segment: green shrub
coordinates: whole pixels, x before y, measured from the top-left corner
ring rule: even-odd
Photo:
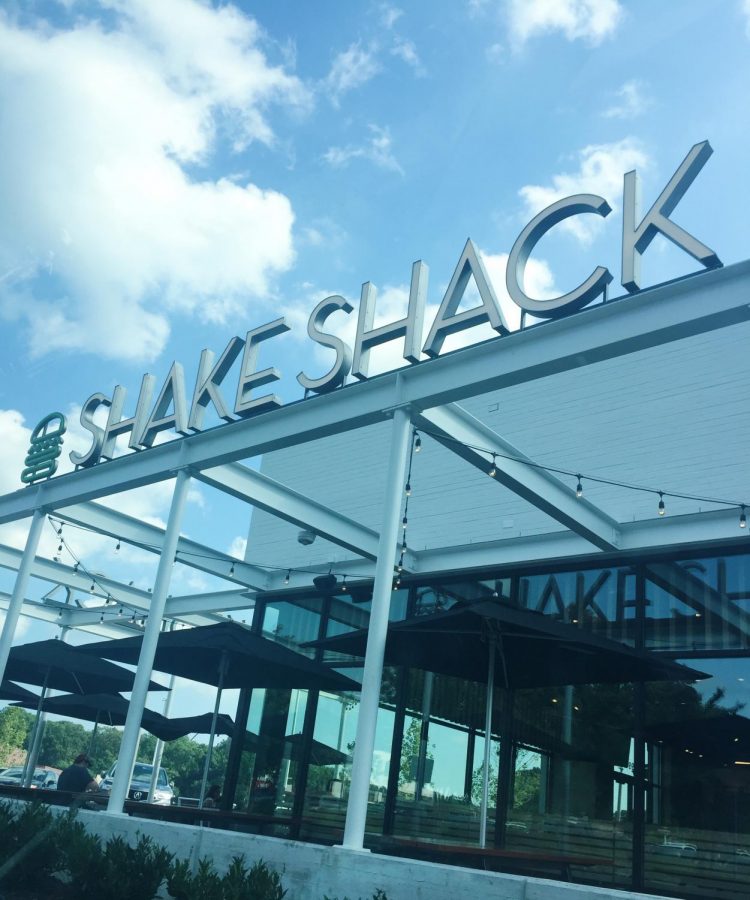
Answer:
[[[108,863],[99,837],[86,831],[82,823],[69,819],[64,830],[63,855],[63,867],[69,878],[72,890],[81,898],[94,897],[100,886],[105,883],[108,869]]]
[[[221,877],[217,873],[209,858],[204,858],[199,861],[196,874],[192,875],[190,871],[190,864],[188,860],[177,861],[172,866],[167,878],[167,888],[169,895],[177,900],[224,900],[224,891]]]
[[[24,890],[33,891],[46,887],[51,877],[62,865],[63,823],[46,808],[37,803],[18,805],[6,802],[0,804],[0,867],[9,863],[13,866],[6,872],[2,880],[3,886]]]
[[[135,847],[131,847],[123,838],[116,836],[107,841],[104,851],[104,865],[101,871],[103,878],[99,886],[99,893],[91,895],[114,900],[154,900],[162,883],[169,873],[173,855],[164,848],[154,843],[151,838],[142,835]]]
[[[185,860],[176,862],[171,868],[167,881],[168,894],[176,900],[282,900],[286,893],[282,886],[280,875],[261,860],[248,869],[242,856],[236,856],[224,876],[219,876],[210,860],[206,858],[200,860],[195,875],[191,875],[189,862]]]

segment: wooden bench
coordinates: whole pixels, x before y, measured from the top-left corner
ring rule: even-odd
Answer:
[[[376,849],[382,853],[456,865],[517,874],[535,875],[543,877],[553,875],[564,881],[571,881],[571,867],[612,866],[612,860],[596,857],[573,856],[551,853],[541,853],[485,847],[435,843],[392,838],[382,841]]]

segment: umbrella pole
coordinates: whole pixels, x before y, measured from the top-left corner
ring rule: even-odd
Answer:
[[[88,753],[89,757],[92,757],[94,749],[96,736],[99,722],[99,716],[100,712],[97,708],[96,715],[94,722],[94,725],[89,743]]]
[[[24,767],[22,778],[22,783],[23,787],[29,787],[31,783],[39,752],[43,728],[42,705],[46,695],[50,670],[48,669],[46,673],[37,705],[36,714],[29,750]]]
[[[219,673],[219,681],[217,692],[215,705],[213,713],[211,729],[202,779],[200,795],[200,808],[203,808],[212,753],[216,729],[220,701],[222,692],[227,660],[227,652],[223,651],[220,664]]]
[[[489,792],[489,770],[491,746],[491,737],[492,715],[494,700],[495,653],[495,639],[491,636],[489,642],[488,677],[486,695],[485,726],[485,736],[482,775],[482,790],[480,810],[480,823],[479,846],[483,849],[486,845],[487,816]]]
[[[164,740],[157,738],[155,745],[152,761],[152,772],[147,801],[152,804],[155,792],[165,744]],[[170,678],[169,689],[164,702],[162,714],[167,718],[171,705],[171,701],[175,684],[176,677],[173,673]]]

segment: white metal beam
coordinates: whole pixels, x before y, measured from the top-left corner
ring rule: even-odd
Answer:
[[[64,585],[88,594],[92,583],[91,577],[66,565],[37,556],[30,571],[32,576],[49,582]],[[96,574],[95,591],[89,595],[105,600],[108,594],[117,601],[137,610],[147,611],[150,604],[150,594],[132,586],[126,585],[102,575]],[[0,567],[17,571],[23,552],[0,543]]]
[[[236,610],[251,610],[255,604],[254,595],[246,591],[229,590],[231,591],[209,592],[191,595],[173,596],[167,599],[165,610],[165,618],[182,618],[199,613],[226,612],[232,612]]]
[[[488,456],[472,449],[468,445],[478,446],[498,454],[495,480],[602,550],[618,549],[620,538],[618,523],[584,498],[578,499],[573,489],[548,472],[527,464],[534,462],[457,404],[452,404],[445,407],[428,410],[415,418],[414,425],[428,432],[444,446],[485,473],[490,469],[491,461]]]
[[[93,502],[89,502],[63,508],[55,511],[55,517],[67,522],[86,527],[115,539],[120,539],[151,552],[160,553],[164,537],[164,529]],[[247,587],[263,590],[269,586],[268,574],[265,570],[246,563],[231,556],[184,537],[179,538],[177,555],[180,563]]]
[[[324,538],[369,559],[377,558],[378,533],[287,487],[271,478],[238,463],[206,469],[195,474],[196,479],[302,528],[307,528]]]
[[[552,532],[450,547],[437,547],[417,553],[417,571],[427,573],[507,565],[521,567],[545,560],[567,560],[592,555],[590,543],[578,534],[561,530]],[[621,538],[619,551],[668,551],[677,547],[700,549],[703,555],[710,554],[712,544],[743,546],[750,550],[747,529],[739,529],[736,508],[678,516],[674,515],[620,524]]]
[[[96,621],[85,624],[76,617],[77,610],[66,610],[64,605],[52,606],[25,599],[22,608],[21,615],[54,625],[79,629],[101,638],[117,638],[131,636],[140,630],[126,625],[100,623],[97,616]],[[0,592],[0,610],[6,610],[10,601],[10,595],[4,592]],[[62,617],[58,614],[62,608]]]
[[[169,478],[181,467],[189,466],[193,473],[385,420],[393,408],[407,403],[416,411],[442,406],[479,394],[528,382],[750,320],[750,306],[741,282],[750,274],[749,261],[661,286],[586,309],[562,319],[536,326],[322,395],[246,419],[55,478],[35,486],[24,488],[0,498],[0,524],[24,518],[40,507],[52,510]]]

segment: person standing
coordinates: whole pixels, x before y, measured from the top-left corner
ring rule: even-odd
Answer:
[[[98,791],[99,785],[91,775],[87,767],[91,765],[90,759],[86,753],[81,753],[75,759],[72,765],[63,770],[58,778],[57,789],[77,793],[88,791]]]

